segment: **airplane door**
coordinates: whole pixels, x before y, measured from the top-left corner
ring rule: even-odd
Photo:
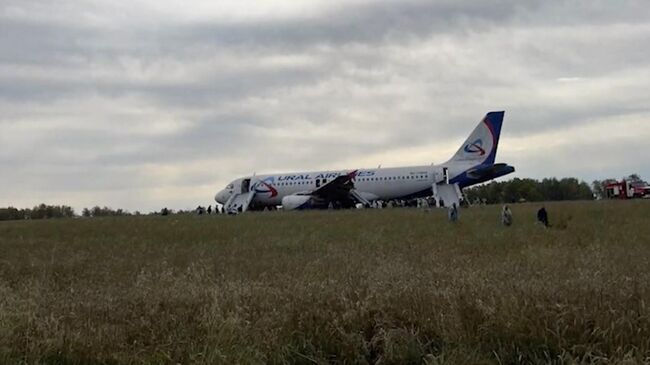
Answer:
[[[445,184],[449,184],[449,172],[447,167],[443,167],[443,180]]]
[[[241,189],[241,193],[248,193],[250,189],[250,179],[244,179],[243,181],[242,179]]]

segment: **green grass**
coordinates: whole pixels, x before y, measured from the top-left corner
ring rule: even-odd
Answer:
[[[513,205],[515,224],[507,229],[499,224],[499,206],[462,209],[459,224],[449,224],[443,211],[430,213],[412,209],[345,211],[251,213],[235,217],[170,216],[6,222],[0,223],[0,363],[47,364],[203,364],[258,363],[507,364],[530,363],[584,364],[650,363],[650,201],[596,202],[546,204],[553,228],[544,229],[533,222],[538,205]]]

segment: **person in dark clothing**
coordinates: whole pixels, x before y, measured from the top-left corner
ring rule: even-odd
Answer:
[[[545,207],[543,207],[539,209],[537,213],[537,221],[541,223],[546,227],[550,226],[549,225],[548,219],[548,215],[546,210]]]
[[[209,216],[212,212],[212,207],[210,204],[207,209],[207,213]]]

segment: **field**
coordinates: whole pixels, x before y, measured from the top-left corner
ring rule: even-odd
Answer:
[[[546,204],[553,227],[547,230],[533,222],[537,205],[513,205],[514,227],[500,227],[498,206],[463,209],[458,224],[448,223],[443,212],[429,213],[413,209],[254,213],[233,217],[178,216],[0,222],[0,363],[41,364],[256,364],[260,363],[503,364],[534,363],[581,364],[634,364],[650,362],[650,201]]]

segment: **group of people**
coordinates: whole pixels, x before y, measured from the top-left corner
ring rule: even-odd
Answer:
[[[206,210],[206,208],[202,206],[198,206],[195,211],[197,215],[201,215],[205,214],[209,215],[213,213],[214,211],[214,214],[222,214],[224,213],[223,208],[221,208],[217,205],[214,206],[214,210],[213,211],[212,205],[209,205]]]
[[[511,210],[508,205],[504,205],[502,209],[501,216],[501,221],[504,226],[511,226],[513,223],[513,215]],[[549,227],[548,213],[543,205],[537,212],[537,222],[545,227]]]
[[[503,205],[501,212],[501,223],[505,226],[511,226],[513,223],[513,213],[508,205]],[[549,227],[548,213],[543,205],[537,212],[537,222],[547,228]],[[449,220],[453,223],[457,222],[459,218],[458,206],[454,203],[451,207],[448,208],[448,216]]]

